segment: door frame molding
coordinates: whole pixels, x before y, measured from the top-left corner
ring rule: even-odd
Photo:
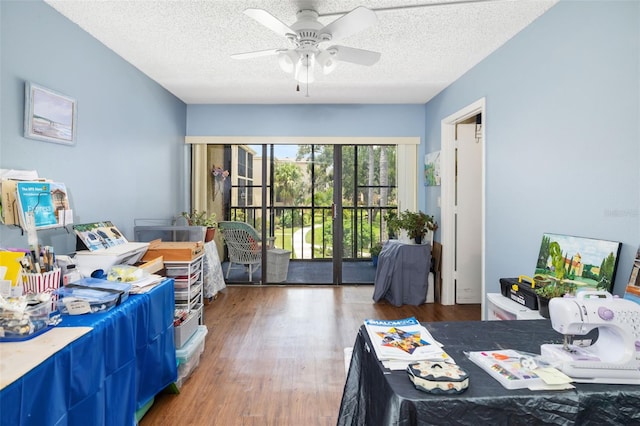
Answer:
[[[441,304],[446,305],[455,305],[455,282],[454,278],[455,240],[455,222],[454,218],[455,188],[455,149],[454,144],[456,133],[456,124],[478,114],[482,114],[482,135],[483,147],[482,152],[481,207],[481,305],[481,311],[484,319],[485,285],[485,235],[486,201],[485,197],[486,185],[486,141],[485,132],[487,120],[486,113],[486,98],[482,98],[441,120],[441,213],[442,231],[441,235],[442,251],[442,285]]]
[[[418,149],[421,142],[421,136],[371,137],[345,136],[341,137],[335,136],[235,136],[185,136],[185,146],[190,147],[195,151],[203,152],[197,148],[204,145],[330,145],[338,146],[352,145],[396,145],[396,170],[398,206],[398,211],[415,210],[417,205],[417,191]],[[187,177],[185,185],[185,192],[192,193],[193,181],[207,178],[208,172],[205,167],[200,167],[197,174],[195,170],[191,175],[191,183]],[[335,264],[333,276],[335,285],[342,281],[340,268],[336,271]],[[262,267],[262,283],[266,282],[266,268]],[[267,192],[263,184],[262,196],[264,200]],[[263,202],[263,221],[266,221],[265,207]],[[341,209],[339,209],[340,214],[336,220],[342,221],[341,214]],[[263,256],[263,267],[266,263],[266,256]],[[267,157],[263,147],[263,159]],[[202,194],[197,194],[196,201]],[[340,279],[335,278],[339,273]],[[267,181],[263,177],[263,183]],[[263,226],[263,232],[267,228]],[[191,188],[186,188],[187,184]],[[338,194],[334,192],[334,197]]]

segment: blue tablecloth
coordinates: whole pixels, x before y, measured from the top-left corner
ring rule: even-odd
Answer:
[[[4,388],[0,394],[0,420],[2,425],[93,425],[108,425],[119,426],[135,424],[135,412],[150,401],[156,394],[177,379],[177,371],[173,329],[174,294],[173,280],[168,279],[147,293],[130,296],[124,303],[106,313],[64,317],[59,327],[90,326],[93,330],[71,343],[15,382]]]

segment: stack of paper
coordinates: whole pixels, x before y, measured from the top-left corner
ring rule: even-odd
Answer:
[[[163,281],[165,278],[159,275],[154,274],[150,274],[139,280],[130,282],[132,286],[130,292],[130,293],[135,294],[145,293]]]
[[[386,368],[393,370],[404,370],[409,364],[421,361],[442,361],[454,363],[453,359],[442,349],[442,344],[435,340],[425,327],[418,322],[415,317],[396,320],[386,320],[368,319],[364,321],[365,328],[371,340],[376,355]]]

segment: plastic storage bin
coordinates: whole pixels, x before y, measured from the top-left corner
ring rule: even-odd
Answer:
[[[84,278],[68,285],[58,289],[53,293],[58,296],[57,307],[61,314],[80,314],[87,313],[106,312],[121,303],[127,300],[132,284],[91,278]]]
[[[180,348],[193,336],[197,329],[200,315],[200,312],[196,310],[191,310],[188,315],[186,320],[179,325],[174,328],[174,339],[176,348]]]
[[[486,301],[487,307],[487,320],[521,320],[544,319],[537,310],[532,310],[511,300],[500,293],[488,293]]]
[[[47,301],[25,307],[24,311],[8,311],[0,308],[0,342],[7,342],[27,340],[32,338],[46,331],[50,324],[50,316],[52,307],[51,302]]]
[[[158,239],[165,241],[180,242],[187,241],[191,242],[204,241],[205,237],[206,227],[198,226],[134,226],[134,233],[136,241],[149,242]]]
[[[193,336],[184,344],[182,348],[176,350],[176,358],[178,362],[178,378],[175,384],[180,388],[184,382],[191,374],[199,364],[200,357],[204,350],[205,340],[208,331],[206,326],[202,325],[197,327],[197,329]]]

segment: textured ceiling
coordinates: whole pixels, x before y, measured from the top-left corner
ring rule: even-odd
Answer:
[[[558,0],[501,0],[453,4],[456,0],[421,1],[409,0],[338,1],[308,0],[210,0],[206,1],[182,0],[44,0],[50,5],[187,104],[342,103],[425,103],[554,5]],[[343,45],[382,53],[380,61],[371,67],[342,63],[329,75],[320,75],[308,88],[302,87],[296,92],[296,81],[278,67],[277,57],[271,56],[242,60],[229,58],[232,53],[288,47],[286,40],[244,14],[246,8],[263,8],[288,25],[294,24],[297,10],[313,8],[321,15],[319,21],[326,26],[341,15],[322,16],[338,12],[347,12],[359,6],[377,9],[419,4],[432,6],[395,10],[377,10],[378,24],[339,41]]]

